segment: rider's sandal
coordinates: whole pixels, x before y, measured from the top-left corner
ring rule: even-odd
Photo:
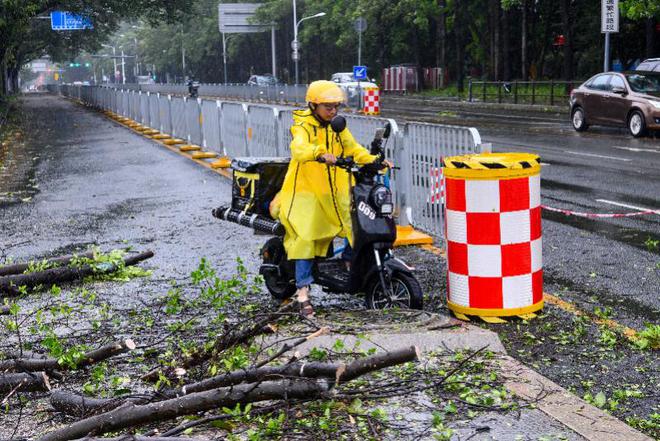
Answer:
[[[310,301],[311,300],[306,300],[300,303],[300,313],[303,317],[308,318],[310,318],[314,316],[314,310]]]

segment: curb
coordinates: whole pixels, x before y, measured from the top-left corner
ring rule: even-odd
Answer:
[[[587,439],[591,441],[653,441],[652,439],[598,408],[585,402],[552,381],[507,355],[500,358],[500,372],[505,379],[505,387],[518,396],[536,403],[537,408],[549,416]]]

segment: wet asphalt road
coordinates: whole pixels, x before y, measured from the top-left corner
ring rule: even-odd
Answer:
[[[14,183],[12,196],[0,197],[0,226],[0,258],[10,256],[23,259],[62,253],[94,243],[105,249],[129,245],[139,248],[152,248],[157,255],[151,262],[156,271],[156,278],[181,278],[187,276],[204,255],[221,268],[232,270],[236,257],[241,257],[255,273],[258,267],[257,251],[265,239],[240,226],[212,219],[210,209],[230,201],[230,186],[226,179],[97,114],[63,99],[46,95],[35,95],[24,98],[30,128],[26,136],[32,138],[21,154],[30,161],[14,161],[23,169],[7,171],[24,177],[25,181]],[[583,304],[587,309],[604,302],[616,306],[617,319],[638,329],[647,321],[659,322],[660,252],[647,249],[648,241],[660,239],[660,215],[620,219],[581,219],[545,212],[544,217],[544,266],[546,291]],[[554,207],[587,212],[626,212],[635,210],[598,201],[604,200],[660,210],[660,143],[653,139],[634,140],[617,130],[598,129],[582,134],[560,129],[553,136],[535,131],[531,122],[528,130],[491,124],[487,118],[479,129],[484,142],[492,142],[496,151],[530,151],[540,154],[544,164],[542,186],[543,203]],[[441,278],[442,267],[431,258],[410,255],[431,287]],[[432,292],[435,306],[444,293]]]
[[[240,226],[218,221],[211,216],[211,209],[221,204],[230,202],[230,185],[225,178],[186,159],[96,113],[64,99],[48,95],[32,95],[23,98],[29,142],[19,152],[30,167],[27,182],[13,183],[14,187],[28,187],[21,195],[25,202],[15,199],[0,205],[0,258],[26,259],[66,253],[96,244],[103,250],[131,246],[137,249],[152,249],[156,256],[142,265],[154,269],[153,280],[184,279],[196,267],[201,257],[207,257],[220,272],[234,272],[236,256],[245,259],[250,269],[256,271],[256,252],[264,237],[256,237]]]

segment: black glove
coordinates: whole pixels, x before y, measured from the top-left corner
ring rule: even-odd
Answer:
[[[371,144],[370,153],[373,155],[382,155],[382,139],[374,139]]]

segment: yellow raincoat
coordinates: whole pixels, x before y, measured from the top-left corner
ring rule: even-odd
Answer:
[[[352,156],[358,164],[369,164],[378,158],[354,140],[348,128],[337,135],[329,125],[323,126],[312,114],[311,109],[294,111],[294,124],[291,128],[293,139],[290,145],[291,159],[280,194],[280,206],[279,219],[285,227],[284,245],[289,259],[311,259],[317,256],[325,256],[332,239],[337,236],[346,237],[352,244],[352,230],[350,210],[350,174],[343,169],[317,162],[317,158],[329,152],[337,157]]]

